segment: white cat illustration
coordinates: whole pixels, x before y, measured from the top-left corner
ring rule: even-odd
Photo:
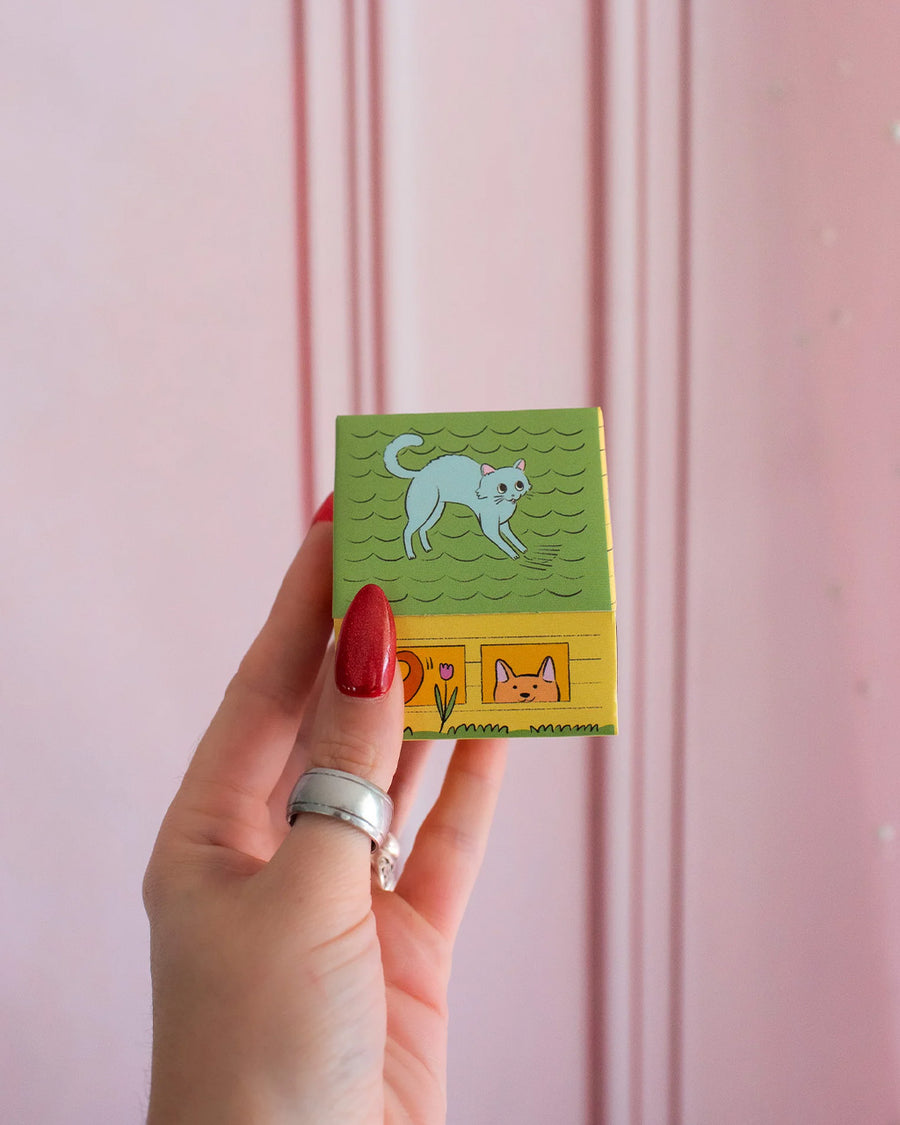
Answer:
[[[440,519],[447,502],[462,504],[474,513],[485,536],[512,559],[527,549],[509,527],[509,520],[515,512],[517,503],[532,487],[524,473],[525,461],[520,459],[514,466],[496,469],[466,456],[451,454],[438,456],[417,471],[407,469],[400,465],[397,455],[400,450],[423,444],[423,437],[409,432],[393,439],[385,449],[384,464],[394,476],[410,479],[405,502],[408,522],[403,535],[406,555],[414,559],[413,536],[417,531],[424,551],[432,550],[426,534]]]

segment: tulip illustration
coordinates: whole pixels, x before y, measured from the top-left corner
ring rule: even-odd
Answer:
[[[441,719],[440,732],[442,732],[447,721],[454,708],[459,688],[454,687],[448,699],[448,682],[454,675],[454,664],[446,663],[439,663],[439,676],[443,682],[443,695],[437,683],[434,684],[434,693],[437,710]]]

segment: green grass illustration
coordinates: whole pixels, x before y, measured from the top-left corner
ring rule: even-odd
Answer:
[[[526,729],[510,729],[506,726],[474,724],[464,724],[457,727],[451,727],[443,731],[415,730],[408,726],[404,729],[404,738],[431,739],[495,737],[581,736],[599,736],[614,735],[616,732],[613,724],[543,725]]]
[[[613,724],[600,725],[596,724],[591,724],[557,725],[548,725],[532,726],[528,733],[539,735],[613,735],[617,732]]]

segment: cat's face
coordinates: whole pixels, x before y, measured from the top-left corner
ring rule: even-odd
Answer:
[[[492,500],[497,504],[509,503],[513,506],[532,488],[524,472],[525,464],[524,460],[519,460],[514,467],[495,469],[491,465],[482,464],[482,476],[475,493],[481,500]]]
[[[502,660],[496,660],[496,680],[494,694],[494,702],[503,703],[556,702],[561,698],[552,658],[547,656],[536,674],[517,675],[509,664]]]

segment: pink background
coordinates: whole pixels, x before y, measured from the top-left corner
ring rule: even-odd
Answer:
[[[150,1027],[147,942],[139,882],[162,812],[236,662],[261,619],[313,505],[328,489],[335,412],[603,404],[606,411],[620,609],[622,735],[613,741],[516,743],[483,877],[461,936],[452,993],[450,1121],[636,1125],[887,1125],[900,1118],[900,769],[897,765],[900,485],[899,290],[900,96],[895,77],[900,13],[880,0],[653,3],[495,0],[373,5],[363,0],[65,5],[56,1],[3,14],[0,36],[0,246],[0,457],[0,724],[4,737],[0,883],[0,1117],[26,1125],[140,1120],[145,1109]],[[421,806],[438,781],[444,750],[437,751]]]

